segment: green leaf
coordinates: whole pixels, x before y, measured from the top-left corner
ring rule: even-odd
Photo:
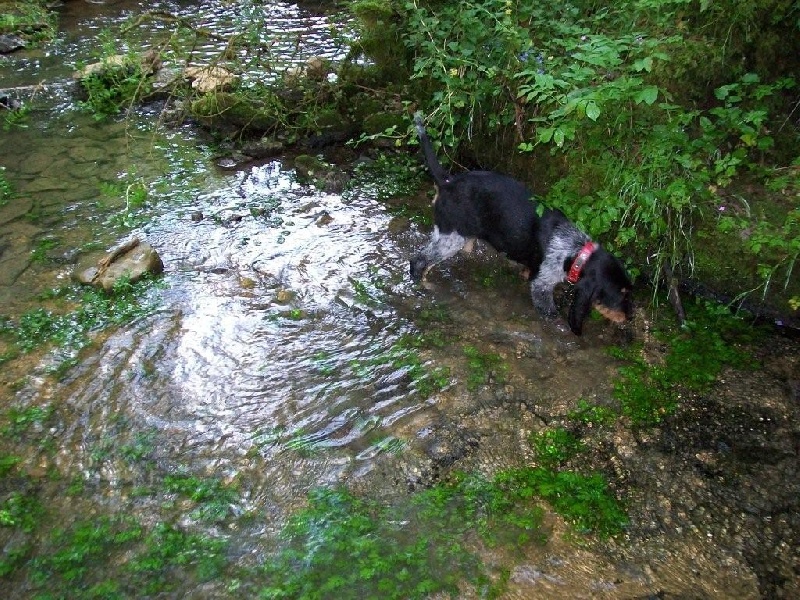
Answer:
[[[658,91],[659,91],[657,86],[647,86],[641,90],[636,94],[634,99],[636,104],[640,104],[643,102],[648,105],[652,105],[656,100],[658,96]]]
[[[537,138],[540,143],[549,143],[553,137],[555,129],[551,127],[552,128],[543,128],[537,130]]]
[[[553,140],[559,148],[563,146],[565,139],[565,134],[564,130],[560,128],[556,128],[552,135],[553,136]]]
[[[585,109],[587,117],[593,121],[596,121],[599,116],[601,111],[598,105],[593,101],[589,101],[586,105]]]
[[[645,58],[635,61],[633,67],[634,71],[639,72],[643,71],[650,72],[652,71],[653,63],[653,58],[649,56]]]

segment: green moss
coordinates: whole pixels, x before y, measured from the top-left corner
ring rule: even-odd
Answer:
[[[686,307],[689,320],[683,330],[665,327],[654,332],[665,343],[667,350],[664,357],[646,360],[640,344],[623,349],[617,348],[611,351],[613,355],[626,361],[626,365],[619,369],[619,375],[614,384],[614,395],[620,402],[622,414],[630,419],[634,425],[643,426],[656,425],[677,409],[683,394],[703,392],[711,386],[724,366],[748,367],[750,363],[747,353],[738,347],[736,342],[746,342],[759,333],[731,314],[727,308],[698,303]]]
[[[147,293],[153,286],[154,280],[146,278],[132,284],[122,279],[110,295],[95,288],[72,286],[55,290],[41,300],[58,309],[39,307],[26,312],[16,320],[0,315],[0,333],[11,345],[9,357],[13,357],[19,352],[26,353],[47,345],[52,345],[64,350],[68,357],[60,364],[64,368],[69,368],[76,352],[90,343],[92,333],[100,329],[129,322],[154,310],[155,302]]]
[[[276,94],[268,90],[261,90],[257,97],[249,97],[235,93],[221,92],[205,94],[192,102],[190,106],[190,113],[201,122],[210,127],[218,129],[252,130],[262,132],[273,131],[279,126],[283,117],[286,113],[286,108]]]
[[[520,497],[540,497],[548,502],[554,510],[575,526],[579,532],[592,533],[601,537],[613,536],[621,532],[628,520],[624,510],[609,488],[606,479],[600,474],[585,475],[569,471],[555,471],[545,468],[524,468],[506,471],[497,476],[497,484],[504,488],[512,490]]]
[[[377,135],[389,132],[394,132],[400,130],[405,130],[406,122],[405,118],[401,115],[394,113],[382,112],[378,112],[368,115],[364,120],[362,126],[363,133],[368,136]]]
[[[483,352],[470,345],[468,345],[463,348],[464,355],[467,359],[467,376],[466,385],[469,390],[474,391],[491,380],[497,383],[502,383],[505,379],[508,367],[503,361],[499,354],[488,352]]]
[[[457,594],[462,581],[470,582],[491,597],[496,591],[487,572],[476,556],[468,550],[468,534],[478,527],[487,539],[514,538],[515,543],[541,542],[544,538],[541,528],[541,509],[529,502],[522,506],[511,506],[517,498],[500,495],[500,490],[485,480],[460,476],[450,483],[441,484],[412,496],[399,504],[391,505],[357,497],[343,489],[319,489],[310,494],[308,507],[293,517],[283,533],[289,545],[264,565],[264,572],[270,583],[260,593],[266,598],[316,599],[335,596],[341,598],[425,598],[438,593]]]
[[[580,399],[577,404],[576,408],[568,414],[568,417],[585,425],[599,426],[606,425],[613,423],[618,416],[617,412],[609,407],[589,404],[585,399]]]
[[[13,194],[13,191],[11,185],[7,180],[5,176],[5,167],[0,166],[0,207],[6,205],[9,201]]]
[[[583,450],[583,443],[572,433],[562,428],[555,429],[531,435],[530,442],[537,455],[537,459],[542,466],[552,469],[556,468]]]

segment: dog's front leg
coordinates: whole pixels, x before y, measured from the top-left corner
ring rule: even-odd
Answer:
[[[530,287],[532,302],[541,316],[546,319],[552,320],[558,317],[558,311],[553,298],[553,292],[557,284],[563,280],[564,276],[564,272],[557,258],[554,254],[546,256],[534,278],[531,282]]]
[[[531,298],[534,306],[542,318],[550,320],[555,320],[558,316],[558,311],[554,301],[553,294],[554,286],[540,275],[530,283]]]
[[[446,234],[442,234],[436,225],[430,240],[426,247],[414,256],[410,262],[410,272],[411,276],[414,281],[419,281],[424,278],[428,270],[434,265],[442,261],[455,255],[466,244],[466,239],[455,231]]]

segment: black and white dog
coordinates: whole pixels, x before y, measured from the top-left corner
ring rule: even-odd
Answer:
[[[605,317],[616,323],[622,323],[632,316],[631,283],[620,261],[594,242],[557,210],[545,209],[540,216],[531,194],[523,184],[510,177],[492,171],[471,171],[455,175],[448,174],[438,161],[419,114],[415,121],[427,165],[436,183],[437,193],[434,199],[434,229],[429,243],[410,260],[411,278],[416,281],[423,279],[430,267],[454,255],[461,249],[470,250],[474,239],[482,239],[511,259],[527,267],[531,280],[530,287],[533,304],[543,318],[554,319],[559,315],[552,295],[556,285],[565,280],[575,285],[576,292],[567,317],[570,328],[577,336],[582,333],[583,323],[593,307]]]

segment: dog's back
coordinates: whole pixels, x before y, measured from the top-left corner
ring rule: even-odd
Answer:
[[[508,176],[489,171],[471,171],[454,176],[440,186],[437,200],[434,206],[435,220],[442,232],[456,231],[465,237],[483,239],[498,251],[506,254],[510,259],[530,267],[537,265],[541,260],[541,249],[536,242],[539,225],[535,205],[530,192],[523,184]]]

